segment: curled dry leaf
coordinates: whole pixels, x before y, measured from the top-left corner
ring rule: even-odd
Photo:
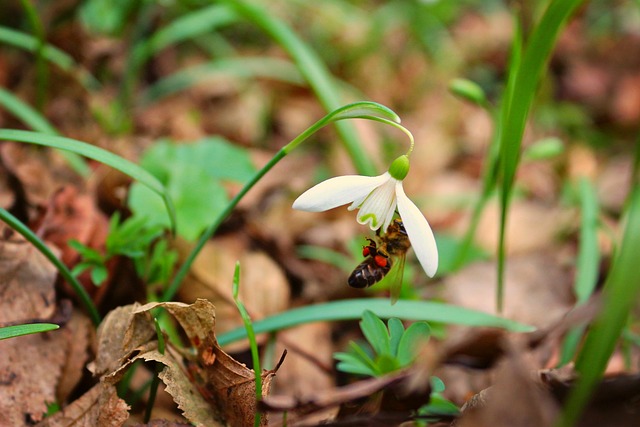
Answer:
[[[220,348],[215,337],[215,308],[210,302],[199,298],[194,304],[190,305],[179,303],[151,303],[139,308],[136,312],[141,313],[157,307],[163,307],[176,318],[197,351],[197,359],[188,363],[188,368],[196,386],[205,399],[214,407],[214,412],[219,419],[233,425],[252,425],[256,411],[255,388],[255,376],[254,372],[235,360]],[[271,371],[262,372],[262,395],[268,395],[275,372]],[[263,415],[261,425],[267,425],[267,417]],[[174,375],[183,375],[181,370]],[[171,393],[169,383],[167,391]],[[192,421],[189,417],[185,412],[186,417]]]
[[[101,382],[95,386],[78,399],[61,411],[46,419],[37,425],[37,427],[92,427],[96,426],[105,427],[119,427],[127,420],[129,415],[128,410],[129,408],[125,402],[117,396],[116,388],[112,385]]]
[[[166,386],[166,390],[173,398],[188,420],[197,425],[207,426],[224,425],[251,425],[256,411],[255,392],[255,377],[253,371],[236,361],[219,347],[215,335],[215,308],[210,302],[200,299],[191,305],[180,303],[152,303],[141,306],[136,305],[117,308],[106,317],[99,331],[99,348],[97,357],[91,368],[95,374],[102,374],[105,382],[112,384],[120,380],[127,367],[137,360],[156,361],[166,366],[159,375]],[[183,363],[183,357],[174,355],[170,346],[164,354],[160,354],[156,347],[154,326],[149,311],[160,306],[172,315],[182,327],[186,335],[197,352],[195,357],[184,356],[187,360]],[[269,371],[262,373],[263,387],[263,396],[269,393],[274,372]],[[260,425],[267,425],[266,415]]]

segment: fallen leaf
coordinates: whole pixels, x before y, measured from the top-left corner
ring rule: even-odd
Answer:
[[[561,318],[574,305],[569,270],[560,263],[559,257],[548,251],[536,252],[524,255],[510,257],[506,270],[503,316],[527,324],[540,327],[546,327]],[[469,266],[460,272],[450,276],[444,280],[443,293],[444,297],[449,303],[490,313],[495,313],[496,283],[496,267],[494,262],[481,262]]]
[[[54,284],[57,271],[50,261],[20,235],[4,224],[0,222],[0,266],[0,324],[24,321],[32,319],[46,319],[51,317],[55,311],[55,293]]]
[[[255,386],[255,373],[231,357],[218,346],[215,336],[215,308],[209,301],[200,298],[192,305],[180,303],[149,303],[137,309],[135,313],[143,313],[157,307],[162,307],[176,318],[197,351],[197,359],[187,363],[187,368],[193,377],[195,385],[209,403],[215,408],[214,413],[218,419],[234,425],[252,425],[256,411]],[[271,382],[275,374],[272,370],[261,373],[262,379],[262,396],[269,395]],[[173,379],[182,378],[182,370],[170,369],[166,374],[164,370],[162,376],[171,375]],[[261,425],[268,425],[267,417],[262,415]],[[166,382],[168,391],[171,395],[173,389]],[[191,421],[190,414],[185,412],[185,417]],[[183,402],[184,396],[179,397]],[[177,396],[172,394],[177,401]]]
[[[31,424],[42,419],[47,410],[46,404],[56,402],[56,389],[69,355],[68,351],[73,349],[73,337],[68,331],[74,327],[70,325],[53,332],[18,337],[0,341],[0,425],[8,425],[17,426]],[[56,310],[56,298],[54,286],[57,271],[46,258],[21,236],[0,223],[0,318],[0,325],[42,321],[52,318]],[[77,374],[64,380],[69,384],[77,383]],[[80,340],[79,347],[86,346],[87,341]]]
[[[462,427],[551,427],[559,412],[559,407],[548,391],[543,388],[540,381],[535,381],[531,373],[536,368],[527,361],[522,340],[510,340],[508,355],[502,363],[496,375],[495,383],[491,388],[484,390],[461,408],[462,416],[455,426]]]
[[[67,245],[70,240],[75,240],[84,245],[103,252],[108,232],[108,221],[105,215],[98,209],[93,198],[85,194],[80,194],[78,189],[72,186],[66,186],[54,194],[49,202],[44,216],[38,220],[35,226],[38,235],[44,240],[51,243],[61,250],[60,257],[64,264],[71,268],[79,262],[80,257],[76,250]],[[108,280],[99,287],[92,284],[89,273],[87,270],[78,278],[96,302],[101,300],[108,288]],[[75,293],[69,288],[68,293],[75,296]]]
[[[117,396],[116,389],[113,385],[103,383],[99,383],[92,388],[82,396],[61,411],[47,418],[36,426],[39,427],[117,427],[122,426],[129,416],[127,404]]]

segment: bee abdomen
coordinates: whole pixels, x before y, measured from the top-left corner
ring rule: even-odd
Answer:
[[[378,266],[372,258],[368,258],[356,267],[348,279],[349,286],[356,288],[363,288],[371,286],[384,278],[384,277],[389,271],[391,267],[391,261],[385,267]]]

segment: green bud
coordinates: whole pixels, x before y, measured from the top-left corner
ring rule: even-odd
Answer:
[[[395,179],[400,181],[404,179],[409,172],[410,164],[409,159],[407,155],[402,155],[394,160],[388,170],[389,174]]]
[[[550,159],[561,155],[564,151],[564,144],[559,138],[553,137],[549,137],[537,141],[525,149],[523,153],[523,159],[527,161],[536,161]]]
[[[485,94],[482,88],[475,82],[465,79],[453,79],[449,84],[449,91],[454,94],[454,95],[483,107],[486,106],[487,102]]]

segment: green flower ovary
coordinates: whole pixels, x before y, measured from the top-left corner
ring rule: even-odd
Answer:
[[[388,170],[389,174],[395,179],[401,181],[405,178],[409,171],[410,166],[409,159],[407,155],[402,155],[394,160]]]

